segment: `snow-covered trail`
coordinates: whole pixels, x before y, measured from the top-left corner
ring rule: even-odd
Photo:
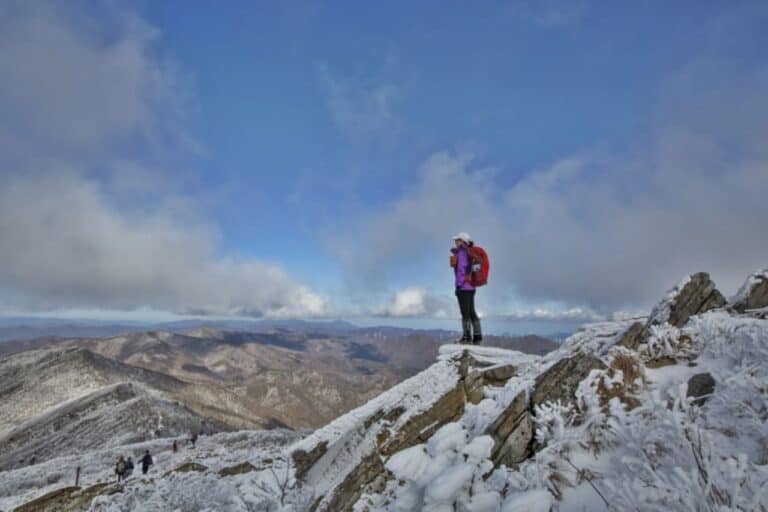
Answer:
[[[132,456],[137,462],[148,449],[155,463],[144,477],[138,464],[131,478],[126,481],[125,488],[127,493],[148,486],[154,486],[163,480],[162,476],[185,463],[199,463],[214,471],[248,462],[257,467],[262,467],[282,457],[285,447],[299,439],[302,435],[286,430],[271,430],[266,431],[242,431],[234,433],[225,433],[198,437],[195,449],[187,444],[184,438],[176,438],[178,450],[175,454],[172,450],[173,438],[159,439],[145,442],[89,452],[76,456],[58,458],[39,464],[15,470],[0,473],[0,510],[8,511],[39,496],[63,487],[74,485],[76,467],[81,466],[80,486],[85,487],[104,482],[115,482],[114,465],[119,455]],[[163,507],[155,510],[168,510]]]

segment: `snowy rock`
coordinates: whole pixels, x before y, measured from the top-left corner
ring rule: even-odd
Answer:
[[[485,397],[484,390],[485,386],[503,386],[510,378],[516,374],[516,367],[511,364],[505,364],[470,370],[468,367],[464,381],[465,393],[468,402],[476,405]],[[470,364],[478,366],[482,366],[484,362],[472,360]]]
[[[523,461],[531,452],[531,444],[533,437],[533,427],[526,401],[526,391],[521,391],[498,418],[488,427],[486,433],[494,439],[494,446],[490,457],[497,466],[501,464],[511,466]]]
[[[768,307],[768,268],[754,273],[748,277],[737,293],[732,299],[732,306],[735,311],[742,313],[748,310],[754,310]]]
[[[193,462],[189,462],[181,465],[169,472],[164,476],[168,476],[174,473],[202,472],[207,471],[207,467],[201,464]]]
[[[501,365],[486,369],[482,373],[485,382],[491,385],[502,385],[516,374],[516,367],[513,365]]]
[[[237,465],[224,468],[219,470],[218,474],[223,477],[242,474],[248,473],[256,470],[257,469],[254,465],[249,462],[244,462]]]
[[[664,298],[655,306],[648,320],[647,326],[656,325],[667,323],[677,327],[685,325],[690,317],[725,305],[726,301],[722,294],[716,289],[715,284],[706,272],[699,272],[686,278],[668,292]]]
[[[14,512],[76,512],[88,510],[90,504],[96,495],[110,495],[122,492],[124,488],[120,485],[111,483],[100,483],[84,489],[75,486],[62,488],[48,493],[36,499],[14,509]]]
[[[417,448],[432,457],[439,458],[446,453],[459,454],[468,442],[468,432],[457,421],[464,415],[467,403],[479,403],[484,398],[484,386],[491,386],[498,390],[517,372],[515,363],[528,357],[512,351],[485,347],[449,346],[442,347],[438,362],[427,370],[393,388],[362,407],[347,414],[297,444],[292,454],[296,477],[316,492],[315,510],[350,510],[362,495],[384,487],[397,474],[414,472],[412,465],[402,463],[401,453],[411,453],[409,449],[425,443],[425,448]],[[446,497],[464,484],[465,469],[457,469],[453,476],[444,475],[444,483],[431,488],[431,506],[440,507]],[[518,441],[510,441],[515,447],[504,445],[517,424],[512,424],[499,439],[497,450],[505,460],[512,461],[519,457]],[[462,456],[468,458],[498,443],[490,438],[472,445]]]
[[[296,471],[296,478],[315,489],[317,497],[312,509],[322,511],[350,510],[362,494],[385,485],[392,476],[383,463],[397,453],[429,440],[441,427],[461,417],[465,409],[465,377],[473,370],[471,358],[467,350],[462,349],[448,354],[428,369],[401,383],[360,408],[351,411],[297,444],[291,454]]]
[[[640,345],[646,342],[651,335],[651,331],[643,324],[639,322],[635,322],[621,334],[616,344],[618,346],[622,346],[637,351]]]
[[[531,406],[534,411],[536,406],[548,402],[560,402],[564,405],[576,403],[576,391],[580,382],[586,378],[593,369],[605,369],[606,365],[594,355],[585,353],[579,354],[561,359],[536,378],[533,392],[531,396]]]
[[[319,442],[308,451],[301,449],[297,449],[292,454],[292,458],[295,470],[296,477],[302,479],[310,468],[327,452],[327,448],[328,442],[324,440]]]
[[[715,387],[715,381],[711,374],[707,372],[693,375],[688,381],[686,396],[694,398],[694,402],[698,405],[702,405],[714,391]]]

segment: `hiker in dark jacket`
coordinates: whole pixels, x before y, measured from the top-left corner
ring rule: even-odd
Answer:
[[[142,472],[145,476],[147,473],[149,468],[153,463],[152,457],[151,456],[148,449],[147,451],[146,449],[144,456],[142,458],[139,462],[141,463],[142,467]]]
[[[134,468],[134,463],[132,459],[133,458],[129,456],[125,464],[125,478],[126,478],[132,475]]]
[[[471,281],[471,260],[468,249],[473,243],[468,233],[463,232],[453,237],[455,246],[452,250],[451,264],[454,268],[455,280],[455,293],[458,300],[462,321],[462,337],[458,342],[468,344],[468,343],[479,344],[482,340],[482,333],[480,320],[475,310],[474,300],[476,291]]]

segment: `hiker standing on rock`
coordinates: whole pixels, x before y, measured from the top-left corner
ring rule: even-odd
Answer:
[[[482,340],[482,333],[480,320],[475,310],[474,301],[477,287],[486,284],[488,272],[488,259],[484,250],[475,246],[470,237],[465,231],[453,237],[455,247],[451,249],[451,265],[454,269],[455,279],[455,293],[457,297],[461,314],[463,335],[458,343],[466,343],[479,344]]]
[[[141,463],[142,467],[142,472],[145,476],[147,473],[149,468],[153,463],[152,457],[151,456],[148,449],[147,451],[146,449],[144,456],[142,458],[139,462]]]

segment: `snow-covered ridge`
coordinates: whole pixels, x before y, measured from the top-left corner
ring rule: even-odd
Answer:
[[[136,481],[118,491],[99,493],[89,506],[91,511],[110,512],[183,510],[191,512],[302,511],[471,511],[475,512],[656,510],[661,511],[717,510],[768,511],[768,325],[761,311],[740,311],[720,299],[707,275],[695,274],[665,298],[655,311],[667,311],[666,322],[653,314],[645,321],[618,321],[587,325],[544,358],[482,347],[445,345],[435,365],[302,439],[279,447],[245,443],[235,451],[219,445],[207,458],[189,456],[206,467],[200,471]],[[249,462],[252,468],[235,476],[222,476],[218,457],[228,457],[228,463]],[[759,305],[762,297],[752,286],[746,297]]]

